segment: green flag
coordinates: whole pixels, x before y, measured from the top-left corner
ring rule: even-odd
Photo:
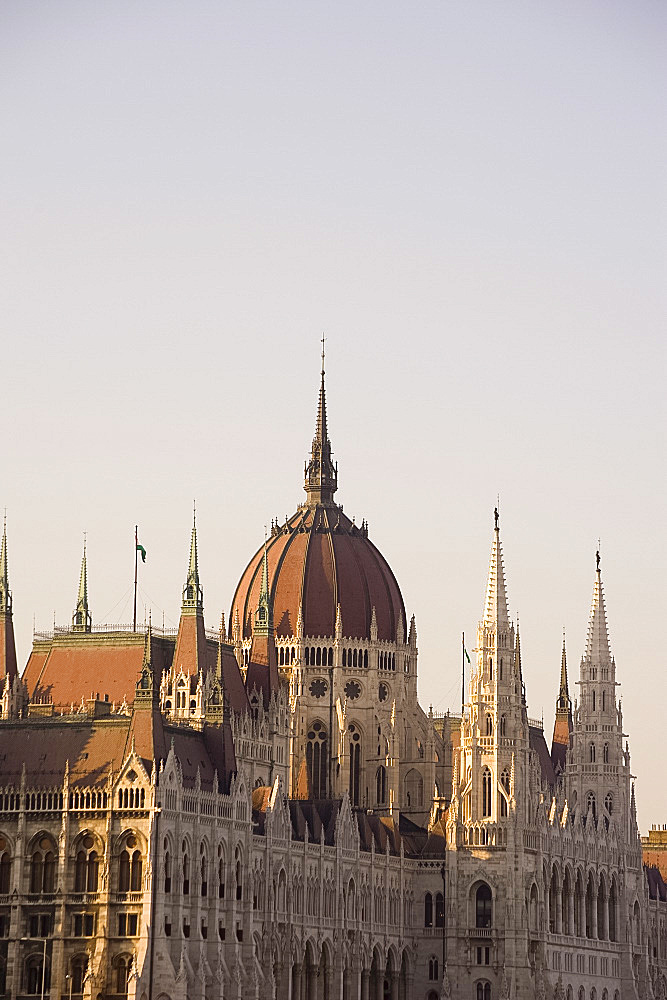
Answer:
[[[470,665],[471,661],[469,655],[464,645],[463,650],[466,660]]]
[[[142,562],[144,562],[145,564],[146,558],[146,551],[144,547],[140,544],[138,542],[136,545],[136,550],[140,552],[141,554]]]

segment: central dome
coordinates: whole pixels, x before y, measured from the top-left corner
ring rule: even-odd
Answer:
[[[399,627],[407,635],[404,605],[398,584],[384,557],[368,538],[366,526],[358,527],[335,504],[304,505],[282,526],[274,526],[266,547],[275,634],[280,637],[296,635],[297,619],[301,608],[303,636],[335,636],[337,608],[340,604],[342,633],[347,638],[371,639],[372,612],[375,607],[378,639],[396,642]],[[245,571],[235,592],[231,612],[233,622],[238,612],[242,638],[250,638],[260,591],[264,546],[256,552]]]
[[[328,437],[323,363],[316,426],[310,458],[305,470],[306,502],[283,525],[273,524],[270,537],[251,559],[236,589],[231,608],[230,625],[238,620],[242,638],[250,638],[260,592],[264,552],[266,548],[273,619],[276,637],[296,636],[299,612],[302,618],[301,629],[304,636],[333,637],[336,632],[337,609],[340,604],[342,636],[370,640],[374,608],[378,640],[396,642],[399,631],[404,642],[407,635],[404,604],[396,579],[383,556],[369,539],[366,523],[359,528],[332,499],[337,487],[337,468],[331,460],[331,446]]]

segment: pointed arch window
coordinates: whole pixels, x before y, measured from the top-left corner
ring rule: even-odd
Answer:
[[[506,716],[503,714],[500,718],[500,736],[505,738],[506,734],[506,727],[507,729],[506,722],[507,724]]]
[[[501,793],[499,797],[500,801],[500,814],[501,818],[506,818],[508,815],[508,803],[507,798],[509,797],[510,783],[510,776],[508,771],[505,768],[501,774],[500,781],[501,786],[505,793],[505,795]]]
[[[485,719],[485,736],[493,736],[493,720],[491,714],[487,712]]]
[[[607,793],[604,800],[605,808],[607,812],[611,817],[613,808],[613,797],[611,793]]]
[[[0,856],[0,895],[8,895],[10,891],[11,861],[11,857],[9,851],[5,849]]]
[[[424,908],[424,926],[428,928],[433,926],[433,900],[431,892],[427,892],[425,895]]]
[[[442,892],[438,892],[435,897],[435,928],[444,928],[444,900]]]
[[[50,839],[44,836],[40,841],[31,859],[30,892],[35,893],[42,893],[53,894],[55,887],[55,870],[56,860]]]
[[[608,762],[609,764],[609,744],[605,743],[603,747],[603,763],[607,764]]]
[[[349,728],[349,793],[352,806],[358,806],[360,802],[361,760],[361,735],[357,730],[355,725],[351,724]]]
[[[327,747],[328,743],[326,730],[321,722],[315,721],[308,733],[308,738],[306,750],[306,758],[311,796],[316,799],[326,798],[327,790],[327,764],[328,756]]]
[[[490,887],[485,883],[481,883],[477,889],[475,903],[475,915],[476,921],[475,926],[478,928],[486,928],[492,926],[492,895]]]
[[[595,795],[591,790],[587,797],[587,809],[590,810],[594,819],[596,818],[596,800]]]
[[[376,774],[376,800],[379,805],[382,805],[386,803],[386,768],[382,765],[378,767]]]
[[[491,816],[491,773],[488,767],[483,769],[482,776],[482,815],[486,818]]]
[[[596,757],[596,751],[595,744],[591,742],[589,746],[589,759],[590,763],[595,763]]]

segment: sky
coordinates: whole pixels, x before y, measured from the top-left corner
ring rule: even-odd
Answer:
[[[207,624],[215,626],[272,517],[290,515],[302,500],[303,467],[314,429],[322,332],[326,333],[329,430],[340,473],[337,498],[350,516],[369,521],[369,534],[392,566],[419,634],[419,700],[439,712],[459,708],[461,632],[472,646],[483,603],[495,504],[499,501],[510,610],[520,621],[529,715],[543,720],[550,741],[564,628],[572,683],[585,643],[599,538],[611,639],[637,787],[640,827],[667,821],[662,784],[654,772],[664,744],[665,671],[665,213],[667,8],[657,2],[313,2],[4,2],[0,7],[0,393],[3,421],[0,503],[5,508],[19,661],[26,663],[34,631],[72,619],[85,531],[93,621],[130,622],[135,523],[148,556],[140,571],[140,617],[177,624],[195,498]]]

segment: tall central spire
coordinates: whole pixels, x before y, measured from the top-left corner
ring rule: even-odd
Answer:
[[[6,516],[5,516],[0,554],[0,613],[4,614],[11,613],[12,607],[12,602],[11,593],[9,587],[7,553],[6,524]]]
[[[308,496],[308,504],[313,505],[320,503],[331,503],[337,488],[337,466],[333,462],[331,456],[331,446],[328,436],[326,406],[325,377],[325,356],[324,347],[325,339],[323,335],[322,340],[322,354],[321,377],[315,433],[312,444],[310,459],[305,467],[305,479],[304,488]]]
[[[494,511],[495,524],[486,593],[483,621],[484,626],[495,626],[499,631],[509,627],[509,619],[507,601],[504,569],[499,529],[499,515],[497,507]]]

